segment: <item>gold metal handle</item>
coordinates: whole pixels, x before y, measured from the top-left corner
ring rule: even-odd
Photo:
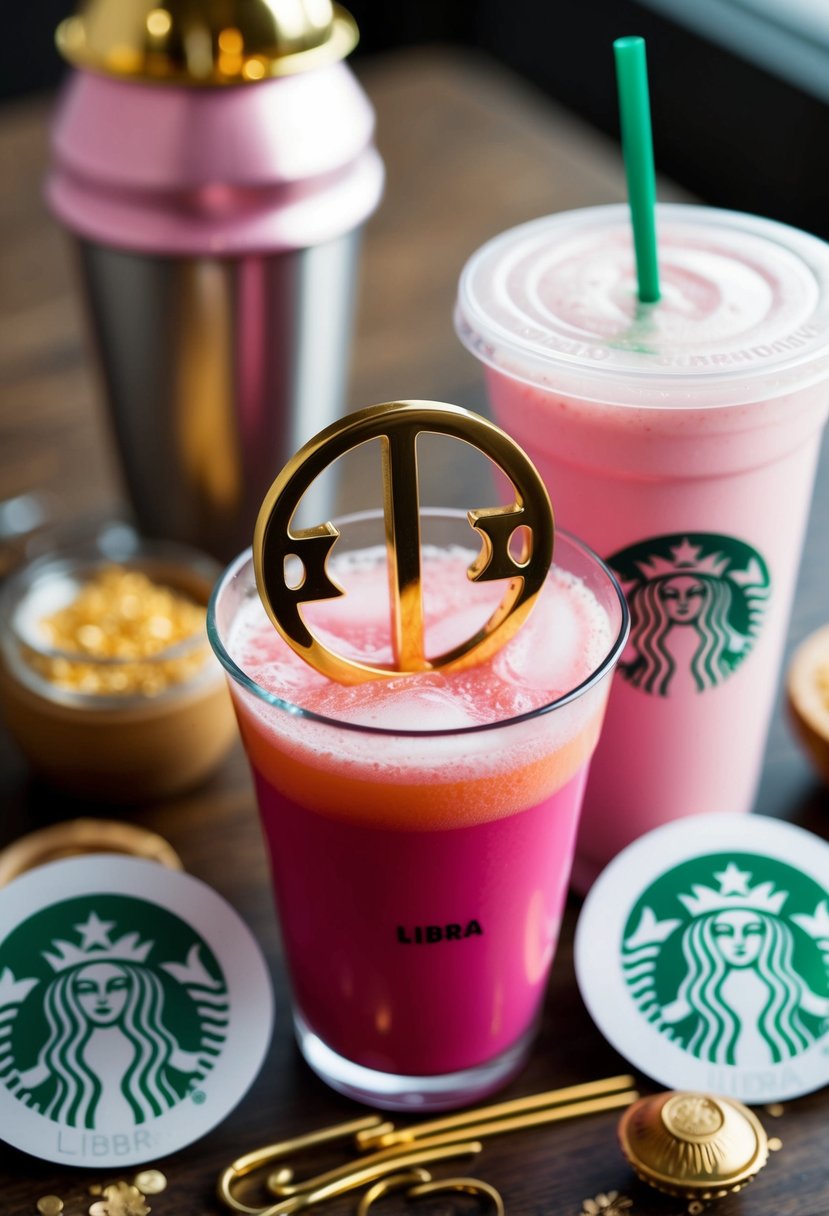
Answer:
[[[237,1199],[233,1189],[239,1180],[255,1171],[272,1165],[276,1162],[322,1145],[343,1140],[347,1141],[353,1136],[383,1125],[381,1117],[377,1115],[369,1115],[318,1130],[255,1150],[238,1158],[220,1174],[217,1185],[218,1198],[230,1209],[248,1216],[259,1216],[268,1209],[248,1206]],[[283,1168],[273,1174],[284,1184],[288,1184],[294,1175],[290,1168]]]
[[[490,1200],[494,1216],[505,1216],[505,1209],[501,1195],[491,1184],[479,1179],[463,1177],[455,1177],[426,1182],[411,1187],[407,1193],[407,1198],[413,1198],[447,1192],[455,1191],[483,1197]]]
[[[436,1162],[481,1151],[484,1137],[627,1106],[638,1097],[631,1075],[620,1075],[589,1083],[567,1087],[466,1111],[398,1129],[375,1113],[272,1145],[237,1158],[219,1177],[218,1194],[223,1203],[242,1216],[288,1216],[346,1192],[367,1185],[383,1183],[368,1201],[368,1206],[395,1185],[394,1179],[415,1174],[417,1186],[410,1193],[414,1198],[428,1182],[416,1173]],[[314,1177],[294,1181],[293,1170],[285,1163],[298,1153],[354,1135],[358,1149],[374,1149]],[[277,1202],[264,1207],[252,1207],[242,1202],[235,1193],[237,1182],[254,1171],[272,1166],[279,1161],[284,1165],[268,1174],[267,1189]],[[442,1180],[431,1189],[449,1186],[487,1196],[495,1205],[496,1216],[503,1215],[500,1196],[489,1185],[472,1178]]]
[[[399,1128],[389,1123],[380,1123],[357,1133],[356,1139],[359,1150],[374,1149],[418,1141],[422,1138],[439,1139],[459,1133],[483,1136],[558,1121],[626,1106],[638,1097],[633,1076],[624,1074],[604,1079],[548,1091]]]

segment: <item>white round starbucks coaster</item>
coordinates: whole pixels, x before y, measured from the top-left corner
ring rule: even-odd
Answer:
[[[583,999],[601,1032],[636,1068],[669,1088],[727,1094],[749,1104],[791,1099],[829,1084],[829,844],[810,833],[779,820],[757,816],[706,814],[662,826],[634,842],[609,864],[588,894],[578,922],[575,945],[576,974]]]
[[[15,1147],[60,1165],[89,1167],[134,1165],[165,1156],[206,1134],[238,1103],[258,1073],[270,1039],[274,1011],[271,985],[262,954],[247,926],[227,903],[202,881],[144,860],[101,854],[55,862],[24,874],[0,891],[0,1136]]]

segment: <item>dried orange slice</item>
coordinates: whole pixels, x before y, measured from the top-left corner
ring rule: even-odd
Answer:
[[[806,638],[796,650],[789,667],[787,677],[787,693],[789,709],[795,731],[824,780],[829,784],[829,625],[825,625]]]

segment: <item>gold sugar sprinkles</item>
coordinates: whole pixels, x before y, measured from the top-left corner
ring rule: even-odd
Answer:
[[[38,632],[51,653],[40,653],[27,646],[25,655],[30,666],[56,687],[78,693],[107,696],[154,696],[189,680],[203,665],[208,653],[206,637],[203,645],[186,645],[204,635],[205,609],[182,593],[153,581],[141,571],[108,564],[91,576],[71,602],[38,622]]]
[[[42,1216],[61,1216],[64,1210],[64,1201],[58,1196],[50,1194],[37,1199],[37,1212]]]
[[[147,1168],[137,1173],[132,1183],[122,1180],[101,1184],[97,1183],[89,1185],[88,1192],[94,1201],[83,1209],[90,1216],[150,1216],[151,1208],[145,1201],[147,1196],[159,1194],[167,1188],[167,1178],[159,1169]],[[72,1209],[67,1210],[64,1199],[54,1194],[49,1194],[37,1199],[36,1209],[39,1216],[72,1216]]]
[[[134,1185],[145,1195],[153,1195],[158,1194],[165,1190],[167,1186],[167,1178],[160,1170],[154,1169],[146,1169],[137,1174],[134,1179]]]
[[[632,1207],[632,1200],[614,1190],[605,1193],[601,1193],[594,1197],[583,1200],[581,1216],[629,1216],[629,1211]]]
[[[144,1195],[136,1186],[123,1181],[119,1181],[103,1187],[103,1198],[94,1202],[89,1208],[89,1216],[149,1216],[151,1209],[144,1201]]]

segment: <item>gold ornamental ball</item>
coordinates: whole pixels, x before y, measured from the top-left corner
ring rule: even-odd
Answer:
[[[119,77],[192,86],[236,86],[310,70],[344,59],[358,42],[358,30],[351,15],[331,0],[112,0],[79,0],[76,13],[64,19],[55,32],[59,52],[74,66]]]
[[[640,1099],[627,1108],[619,1123],[619,1137],[623,1153],[638,1176],[659,1191],[681,1198],[701,1200],[718,1199],[742,1189],[767,1162],[769,1149],[767,1136],[757,1117],[745,1106],[736,1100],[702,1093],[669,1091]]]

